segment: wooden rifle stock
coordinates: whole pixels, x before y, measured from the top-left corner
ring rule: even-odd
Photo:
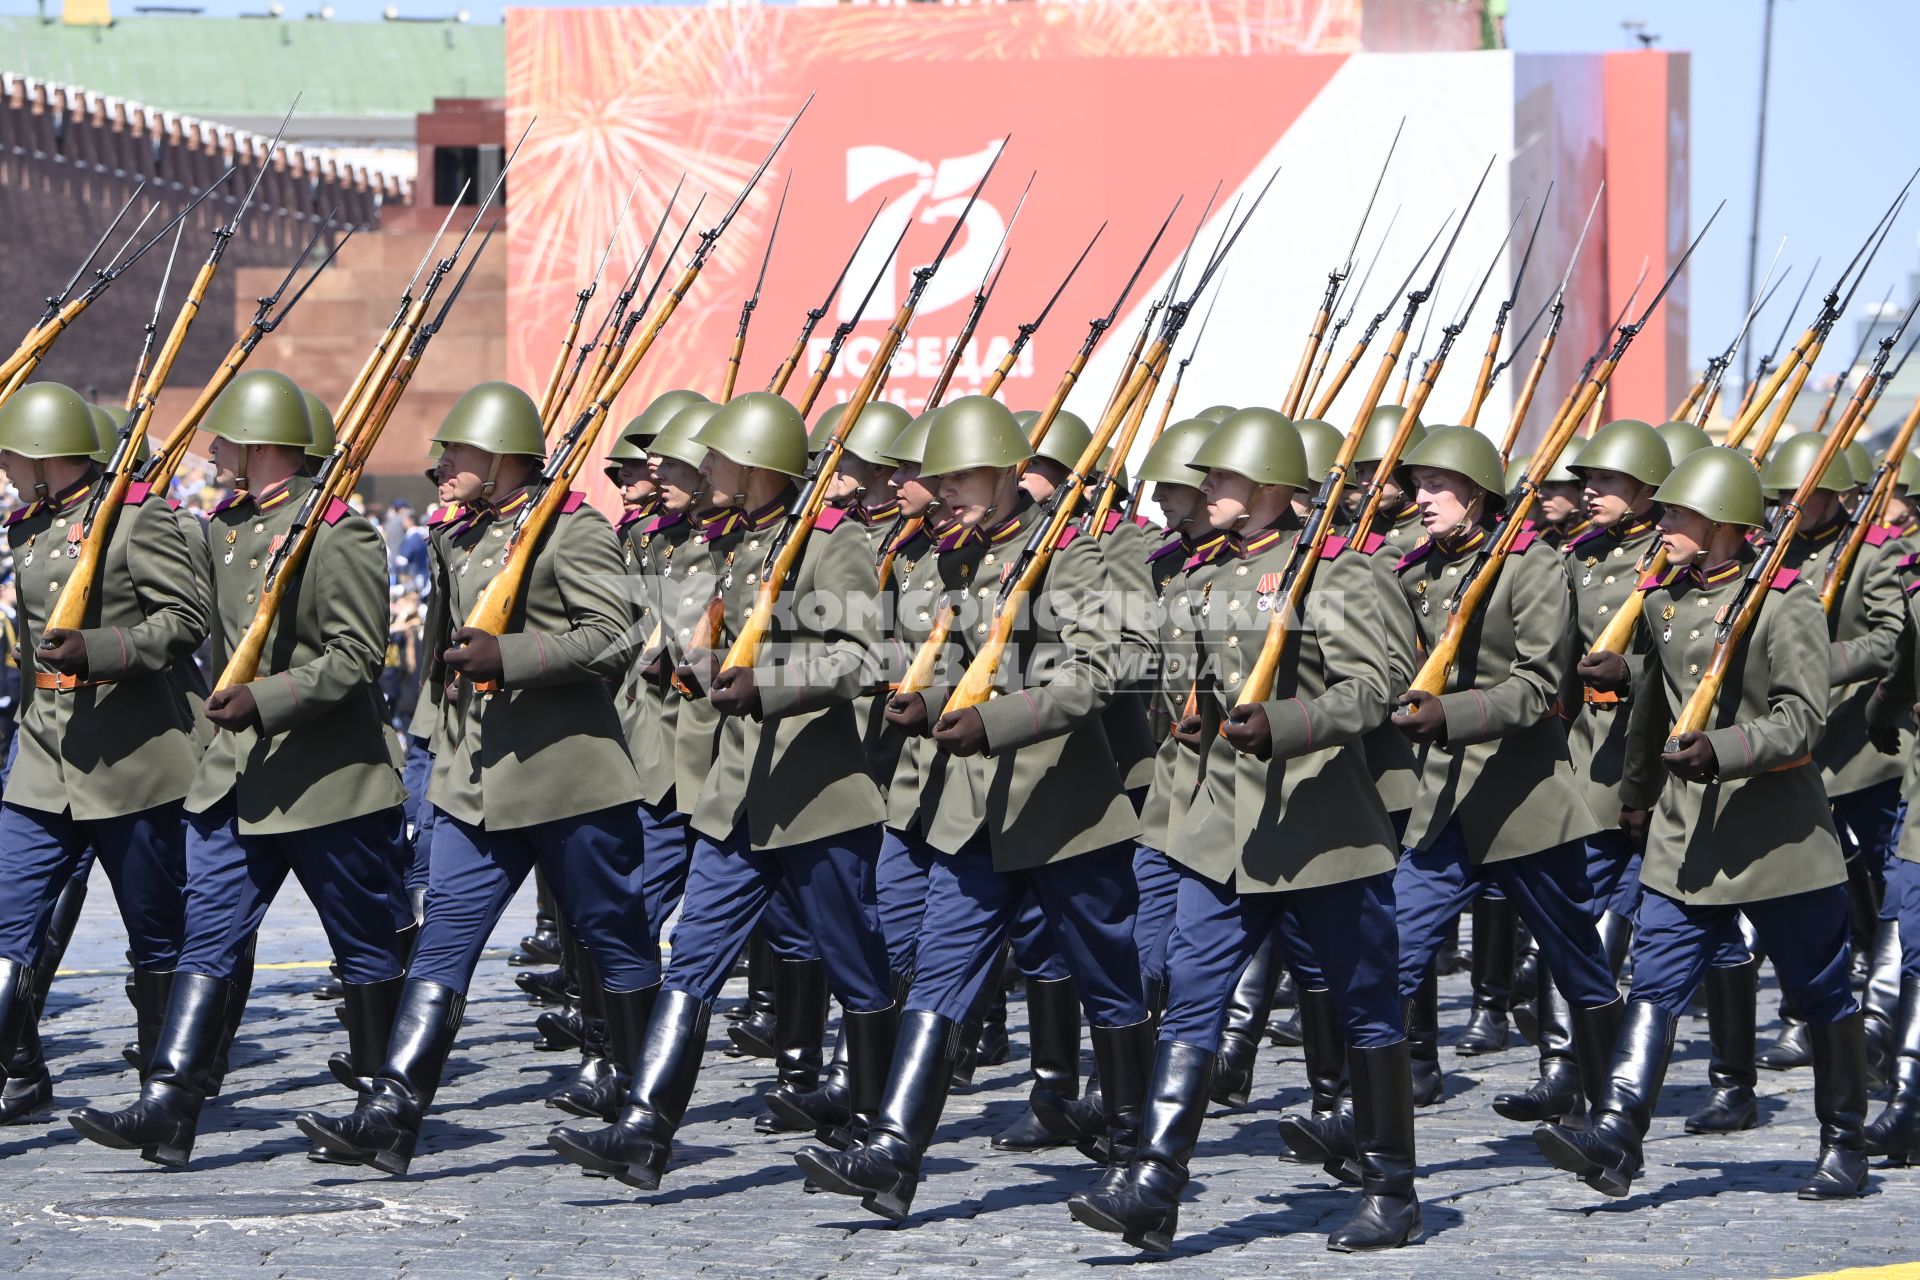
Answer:
[[[1144,386],[1136,396],[1113,445],[1111,464],[1099,478],[1100,491],[1084,527],[1089,535],[1097,538],[1104,536],[1107,517],[1112,511],[1118,489],[1118,477],[1129,454],[1169,358],[1170,346],[1162,354],[1151,370]]]
[[[948,643],[956,614],[955,608],[951,603],[943,602],[935,615],[930,632],[919,648],[900,681],[892,687],[895,695],[921,693],[931,686]]]
[[[1178,365],[1162,404],[1161,412],[1154,431],[1149,441],[1149,451],[1158,443],[1168,426],[1174,403],[1178,395],[1186,364],[1184,360]],[[1144,497],[1146,483],[1144,479],[1136,479],[1130,494],[1126,515],[1130,519],[1137,515]]]
[[[688,641],[683,652],[687,654],[702,650],[711,650],[723,632],[725,605],[724,597],[717,588],[715,594],[708,600],[690,633]],[[689,700],[699,699],[701,693],[680,676],[677,669],[670,679],[673,689]]]
[[[1515,402],[1501,450],[1503,460],[1510,459],[1538,388],[1547,362],[1556,343],[1558,325],[1553,325],[1544,335]]]
[[[723,378],[722,395],[719,402],[723,404],[732,399],[743,356],[746,337],[746,330],[743,324],[736,337],[730,352]]]
[[[883,591],[891,578],[892,567],[897,555],[897,549],[900,544],[918,535],[924,526],[924,518],[916,516],[904,519],[897,524],[886,540],[886,547],[877,569],[877,584]]]
[[[1920,417],[1920,401],[1896,433],[1871,487],[1861,500],[1849,525],[1847,536],[1836,550],[1820,588],[1823,610],[1831,615],[1839,603],[1848,576],[1868,535],[1884,510],[1898,476],[1899,463]],[[1834,431],[1849,444],[1870,415],[1882,387],[1881,374],[1870,373],[1850,401]]]
[[[1816,342],[1808,358],[1800,363],[1789,379],[1786,392],[1781,398],[1760,437],[1753,445],[1751,456],[1756,467],[1761,465],[1784,425],[1787,415],[1809,376],[1813,366],[1812,362],[1817,356],[1822,344]]]
[[[568,364],[578,339],[585,303],[584,297],[566,329],[553,367],[539,403],[539,413],[542,421],[547,421],[560,406],[560,391]]]
[[[1466,411],[1463,416],[1461,425],[1476,427],[1478,415],[1491,388],[1494,368],[1503,334],[1503,330],[1497,326],[1491,333]]]
[[[1311,328],[1306,346],[1303,350],[1281,411],[1290,421],[1294,418],[1306,390],[1306,383],[1313,363],[1323,344],[1331,318],[1330,312],[1338,290],[1338,280],[1331,283]]]

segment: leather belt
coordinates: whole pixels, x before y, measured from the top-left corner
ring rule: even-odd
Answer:
[[[70,691],[80,688],[105,686],[116,682],[106,679],[83,679],[50,671],[36,670],[34,674],[34,685],[36,689],[47,689],[61,691]]]

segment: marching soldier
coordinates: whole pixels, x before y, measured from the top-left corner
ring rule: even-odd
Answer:
[[[890,703],[890,718],[912,733],[930,732],[941,756],[928,762],[920,796],[917,832],[936,850],[912,982],[885,1091],[861,1141],[843,1152],[807,1147],[795,1157],[812,1181],[894,1221],[910,1212],[922,1160],[947,1097],[964,1021],[998,971],[1001,952],[1023,899],[1031,891],[1072,959],[1072,974],[1090,1022],[1113,1150],[1130,1151],[1137,1128],[1151,1032],[1140,987],[1133,931],[1136,895],[1130,862],[1138,823],[1098,720],[1112,694],[1116,642],[1090,612],[1109,607],[1111,577],[1099,546],[1068,533],[1046,572],[1044,603],[1020,624],[1017,653],[1044,657],[1046,679],[976,707],[946,710],[944,688],[899,695]],[[967,657],[987,632],[998,582],[1046,509],[1021,495],[1019,469],[1033,454],[1011,413],[985,396],[966,396],[945,405],[931,427],[921,466],[955,523],[940,550],[941,581],[960,606],[950,634]]]
[[[1240,708],[1235,694],[1259,648],[1298,530],[1290,500],[1309,480],[1298,433],[1275,411],[1250,407],[1226,418],[1201,447],[1192,465],[1206,468],[1205,499],[1213,529],[1232,533],[1232,551],[1201,589],[1202,711],[1184,719],[1177,732],[1185,748],[1205,753],[1198,794],[1174,829],[1169,851],[1179,873],[1177,919],[1169,946],[1170,1000],[1161,1024],[1138,1149],[1125,1171],[1069,1201],[1076,1219],[1155,1251],[1170,1249],[1190,1159],[1208,1101],[1208,1081],[1232,986],[1252,951],[1274,932],[1277,914],[1290,905],[1302,922],[1337,1005],[1349,1044],[1363,1200],[1353,1216],[1329,1237],[1329,1248],[1348,1251],[1393,1247],[1418,1235],[1410,1065],[1394,974],[1377,960],[1396,951],[1393,880],[1395,833],[1368,773],[1357,739],[1385,717],[1391,690],[1395,630],[1409,637],[1402,614],[1397,629],[1366,558],[1385,546],[1382,537],[1349,554],[1336,543],[1322,558],[1296,644],[1289,644],[1271,701]]]
[[[492,381],[472,388],[455,403],[435,436],[461,515],[441,528],[433,543],[434,593],[444,601],[429,646],[429,678],[443,684],[428,799],[436,808],[427,911],[381,1065],[351,1115],[339,1119],[308,1111],[296,1117],[302,1130],[333,1155],[395,1174],[406,1172],[464,1011],[467,988],[487,937],[533,865],[544,868],[592,972],[581,976],[600,985],[610,1043],[622,1059],[635,1044],[658,985],[658,958],[639,890],[638,786],[607,682],[625,673],[630,657],[630,607],[616,584],[624,566],[609,522],[573,492],[540,542],[519,551],[533,557],[508,630],[500,636],[462,624],[483,590],[504,567],[515,515],[534,501],[545,444],[536,405],[517,387]]]
[[[1657,545],[1655,493],[1674,465],[1666,443],[1655,429],[1642,421],[1622,419],[1603,425],[1574,456],[1567,470],[1582,479],[1585,530],[1562,544],[1573,586],[1573,639],[1579,680],[1562,693],[1570,758],[1588,810],[1598,821],[1620,810],[1619,788],[1625,774],[1629,705],[1646,664],[1644,641],[1624,654],[1591,652],[1594,644],[1639,584],[1637,568]],[[1538,997],[1540,1075],[1529,1089],[1496,1097],[1493,1109],[1508,1119],[1532,1123],[1578,1114],[1584,1102],[1573,1052],[1573,1027],[1566,999],[1552,982],[1542,984]],[[1613,973],[1617,974],[1624,957],[1638,891],[1637,851],[1627,832],[1617,825],[1603,827],[1585,839],[1586,866],[1598,930]],[[1743,978],[1748,984],[1747,1057],[1752,1053],[1751,972],[1743,967],[1710,980],[1709,1000],[1734,993]]]
[[[1474,621],[1442,696],[1414,690],[1399,697],[1392,723],[1418,746],[1422,775],[1396,879],[1402,992],[1420,1012],[1409,1016],[1417,1104],[1437,1102],[1443,1086],[1432,1034],[1433,962],[1446,923],[1488,883],[1499,888],[1538,941],[1543,965],[1572,1006],[1576,1053],[1589,1093],[1596,1089],[1620,1010],[1620,998],[1596,932],[1584,842],[1601,827],[1590,815],[1573,771],[1562,723],[1552,712],[1566,674],[1571,600],[1561,556],[1543,542],[1522,533]],[[1407,457],[1427,541],[1399,560],[1401,584],[1426,647],[1436,643],[1450,614],[1449,598],[1485,543],[1504,499],[1498,454],[1490,439],[1468,428],[1434,427]]]
[[[1556,549],[1563,550],[1574,540],[1590,532],[1592,525],[1588,515],[1581,477],[1570,468],[1567,454],[1564,450],[1539,487],[1534,525],[1543,541]],[[1530,456],[1514,458],[1507,471],[1509,489],[1525,474]]]
[[[1633,982],[1603,1092],[1591,1104],[1586,1126],[1544,1123],[1533,1134],[1546,1159],[1607,1196],[1624,1196],[1642,1169],[1642,1149],[1671,1053],[1676,1024],[1710,960],[1746,915],[1809,1024],[1821,1142],[1815,1170],[1798,1194],[1804,1199],[1855,1198],[1866,1188],[1864,1043],[1860,1016],[1849,985],[1848,912],[1843,855],[1812,756],[1829,696],[1831,645],[1816,593],[1790,569],[1766,582],[1759,616],[1719,700],[1712,730],[1684,733],[1662,752],[1673,714],[1692,695],[1715,644],[1713,618],[1733,602],[1756,555],[1745,536],[1765,523],[1760,480],[1743,454],[1711,447],[1682,460],[1658,491],[1662,539],[1671,569],[1646,595],[1646,619],[1655,632],[1647,674],[1632,703],[1632,765],[1621,795],[1628,812],[1651,810],[1632,950]]]
[[[112,529],[81,629],[46,628],[46,621],[75,567],[86,504],[100,477],[94,415],[79,394],[56,382],[25,385],[0,408],[0,465],[31,500],[7,520],[7,541],[15,563],[23,701],[0,821],[0,868],[10,889],[0,900],[0,1123],[12,1123],[51,1104],[51,1078],[40,1051],[37,1021],[44,990],[34,973],[70,935],[85,889],[70,886],[96,852],[110,876],[128,937],[139,1056],[151,1054],[182,942],[185,856],[181,841],[181,809],[195,766],[191,712],[174,664],[188,662],[207,629],[207,610],[184,535],[167,505],[143,488],[130,494]]]
[[[1379,480],[1381,493],[1376,524],[1391,550],[1403,555],[1412,550],[1425,533],[1408,481],[1408,455],[1426,438],[1427,426],[1417,418],[1394,471]],[[1403,407],[1383,404],[1374,410],[1355,450],[1352,481],[1343,494],[1344,511],[1349,520],[1357,517],[1368,485],[1373,485],[1379,464],[1404,414]]]
[[[712,656],[687,652],[676,674],[725,717],[716,758],[691,815],[695,845],[665,986],[641,1044],[626,1107],[606,1130],[556,1129],[549,1144],[575,1164],[648,1191],[657,1188],[699,1072],[711,1007],[773,894],[788,892],[818,948],[828,983],[844,1007],[852,1097],[859,1100],[890,1047],[895,1013],[884,947],[873,910],[871,885],[883,808],[862,751],[851,702],[872,683],[874,569],[864,529],[827,507],[809,537],[791,586],[792,616],[778,616],[759,667],[728,668],[709,678],[700,670]],[[728,514],[708,531],[725,567],[721,580],[729,635],[752,609],[761,571],[806,465],[805,425],[790,403],[769,393],[747,393],[727,403],[693,438],[708,451],[701,465],[710,500]],[[712,647],[724,652],[725,634]]]
[[[335,498],[321,513],[317,540],[277,615],[257,681],[213,690],[205,707],[216,732],[187,793],[185,934],[165,1018],[136,1103],[118,1112],[83,1108],[69,1119],[82,1136],[162,1164],[181,1166],[191,1157],[201,1105],[217,1075],[233,1012],[245,999],[236,981],[251,971],[252,938],[287,873],[296,875],[321,916],[344,980],[350,1057],[362,1069],[381,1054],[398,992],[407,901],[398,871],[402,792],[386,741],[377,683],[388,626],[386,557],[377,531]],[[302,393],[284,374],[257,370],[237,377],[206,416],[221,481],[233,489],[207,522],[212,548],[213,659],[221,664],[254,617],[265,566],[314,485],[305,463],[313,432]]]

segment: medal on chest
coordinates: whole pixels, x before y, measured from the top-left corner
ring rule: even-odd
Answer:
[[[1275,573],[1269,573],[1262,576],[1256,585],[1257,597],[1257,607],[1259,611],[1270,611],[1274,606],[1282,575]]]
[[[1593,571],[1599,560],[1598,556],[1592,556],[1585,559],[1586,572],[1580,581],[1583,587],[1590,586],[1593,580]]]
[[[1415,583],[1415,592],[1420,598],[1418,604],[1418,611],[1423,617],[1430,614],[1430,602],[1427,595],[1430,580],[1423,579]]]
[[[237,529],[229,528],[225,534],[225,541],[227,549],[223,557],[223,564],[232,564],[235,552],[234,545],[237,541]]]
[[[1672,637],[1672,621],[1676,613],[1676,607],[1671,603],[1667,603],[1662,612],[1662,619],[1666,623],[1660,636],[1663,642],[1670,642]]]

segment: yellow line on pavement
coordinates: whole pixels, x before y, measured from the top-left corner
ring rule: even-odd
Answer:
[[[1794,1278],[1796,1280],[1920,1280],[1920,1263],[1905,1263],[1886,1266],[1849,1269]]]

